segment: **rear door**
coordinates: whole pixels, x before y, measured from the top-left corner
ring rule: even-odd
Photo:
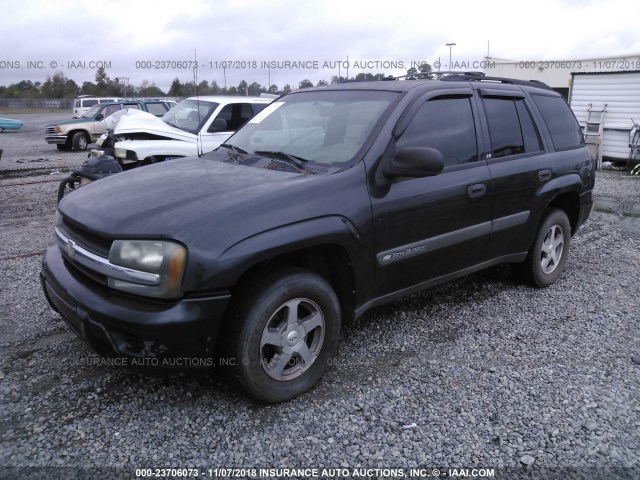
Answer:
[[[402,148],[418,146],[436,148],[444,155],[445,167],[439,175],[422,178],[408,178],[393,180],[383,191],[372,196],[377,268],[377,296],[405,290],[435,278],[443,277],[481,263],[486,259],[491,220],[490,189],[490,175],[485,161],[480,158],[480,135],[477,107],[471,88],[463,87],[431,92],[410,106],[396,127],[395,135],[384,155],[393,155]]]
[[[507,90],[486,88],[479,88],[484,115],[485,134],[489,144],[485,155],[492,180],[492,230],[489,254],[491,259],[528,250],[530,241],[530,231],[537,222],[534,213],[541,209],[536,206],[536,193],[544,183],[552,178],[552,171],[546,161],[544,148],[540,133],[533,119],[528,102],[520,89]]]

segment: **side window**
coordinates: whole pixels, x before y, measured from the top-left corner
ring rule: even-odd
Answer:
[[[225,131],[233,130],[237,130],[253,116],[253,111],[250,104],[246,103],[239,104],[234,104],[226,105],[217,116],[216,119],[224,119],[227,124]],[[212,125],[209,129],[209,131],[221,131],[213,128],[213,122]]]
[[[518,116],[520,120],[520,124],[524,140],[525,151],[528,153],[541,151],[543,148],[539,134],[528,109],[523,99],[516,99],[515,103],[518,112]]]
[[[573,113],[567,103],[561,97],[542,95],[531,95],[543,118],[551,135],[552,141],[556,150],[562,150],[580,147],[584,142],[584,138],[579,125]]]
[[[254,114],[250,104],[239,104],[239,117],[237,122],[234,126],[233,130],[237,130],[245,123],[252,118]]]
[[[441,152],[444,158],[445,168],[478,160],[475,126],[469,97],[450,97],[448,98],[438,98],[427,101],[421,106],[396,144],[396,152],[402,148],[419,146],[435,148]]]
[[[165,104],[163,103],[158,102],[158,103],[146,103],[147,111],[150,113],[156,116],[161,116],[165,114],[168,110]]]
[[[105,118],[118,111],[122,108],[120,105],[108,105],[101,112]]]
[[[208,130],[210,132],[222,131],[226,131],[231,130],[230,124],[233,114],[233,104],[225,105],[216,117],[211,125]],[[218,119],[223,119],[226,123],[226,128],[222,129],[214,127],[214,125]]]
[[[487,117],[492,147],[492,154],[494,158],[525,153],[525,146],[515,102],[513,98],[483,98],[483,103]]]
[[[261,111],[269,105],[267,104],[252,104],[253,112],[254,116],[255,115]]]

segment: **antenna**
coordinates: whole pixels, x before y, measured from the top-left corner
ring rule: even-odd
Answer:
[[[200,106],[198,96],[198,91],[197,70],[198,66],[197,59],[197,51],[198,50],[194,49],[194,68],[193,66],[194,90],[196,99],[196,103],[198,115],[198,125],[200,126],[202,122],[200,111]],[[203,147],[201,131],[199,130],[197,133],[196,140],[197,154],[200,158],[203,154]]]

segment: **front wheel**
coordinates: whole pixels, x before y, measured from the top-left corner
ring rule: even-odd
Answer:
[[[557,209],[551,209],[543,218],[536,235],[534,242],[524,263],[521,267],[521,272],[527,282],[539,287],[547,287],[556,281],[561,275],[567,260],[571,236],[571,227],[567,216],[564,211]]]
[[[240,288],[235,300],[229,320],[231,324],[228,338],[233,374],[244,391],[253,398],[266,403],[275,403],[289,400],[311,389],[321,378],[336,350],[341,326],[341,317],[338,299],[331,286],[322,278],[305,270],[289,268],[260,277]]]
[[[85,151],[88,145],[88,141],[86,135],[81,132],[76,132],[72,138],[72,149],[75,151]]]

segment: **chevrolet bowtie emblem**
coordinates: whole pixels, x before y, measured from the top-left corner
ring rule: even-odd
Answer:
[[[75,254],[75,248],[74,248],[76,244],[74,241],[69,239],[66,244],[64,248],[65,251],[67,255],[72,260]]]

